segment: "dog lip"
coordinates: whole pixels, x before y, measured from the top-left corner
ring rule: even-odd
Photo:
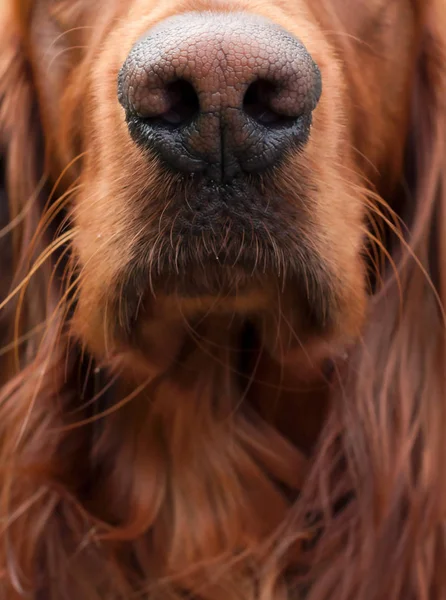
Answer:
[[[156,279],[155,285],[156,289],[167,295],[174,295],[188,298],[208,296],[220,296],[233,297],[248,292],[254,287],[258,286],[262,276],[251,269],[253,265],[245,264],[242,259],[236,263],[228,261],[225,265],[224,258],[210,254],[208,259],[190,263],[182,272],[173,274],[163,274]],[[264,279],[267,274],[262,274]]]
[[[244,227],[250,229],[254,221],[264,220],[266,224],[274,220],[273,213],[280,214],[280,208],[286,208],[286,204],[273,189],[269,191],[261,190],[257,181],[246,177],[237,178],[228,183],[221,183],[213,180],[209,181],[202,177],[197,177],[183,180],[182,184],[178,185],[173,195],[174,200],[172,204],[175,213],[174,218],[178,227],[185,228],[189,234],[191,226],[199,232],[212,226],[229,224],[236,230]]]
[[[303,219],[299,218],[299,209],[282,198],[274,186],[264,179],[261,186],[256,178],[239,177],[226,184],[207,180],[203,177],[186,178],[182,177],[173,181],[166,206],[147,247],[146,256],[150,255],[150,264],[146,264],[147,274],[157,289],[182,290],[189,295],[206,293],[221,294],[223,289],[227,294],[233,294],[249,284],[249,278],[271,275],[277,280],[283,278],[285,271],[293,271],[293,258],[287,250],[299,239],[299,232]]]

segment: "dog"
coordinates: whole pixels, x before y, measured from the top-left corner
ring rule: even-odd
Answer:
[[[1,599],[76,600],[146,598],[152,600],[440,600],[446,595],[446,476],[444,472],[446,413],[446,357],[444,304],[446,297],[446,12],[443,0],[162,0],[3,0],[0,10],[0,136],[2,168],[0,411],[0,595]]]

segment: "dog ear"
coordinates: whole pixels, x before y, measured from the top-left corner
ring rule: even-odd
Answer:
[[[446,509],[446,477],[443,463],[446,452],[446,318],[446,15],[442,0],[421,0],[412,4],[418,7],[421,33],[413,76],[411,117],[407,145],[404,179],[405,196],[395,202],[402,225],[398,241],[388,247],[394,265],[382,274],[383,283],[370,300],[368,323],[359,344],[350,356],[346,372],[336,373],[329,417],[321,436],[316,458],[302,497],[301,514],[305,515],[320,506],[320,532],[309,578],[314,582],[308,599],[337,598],[440,598],[446,590],[444,528]]]
[[[429,237],[429,261],[427,256],[425,266],[437,284],[446,273],[440,273],[441,269],[435,257],[440,257],[444,244],[441,233],[445,228],[440,225],[441,221],[445,224],[446,192],[445,186],[446,166],[446,70],[445,66],[446,54],[446,16],[442,2],[438,0],[429,0],[423,8],[420,16],[424,21],[424,31],[422,35],[420,50],[417,59],[413,92],[411,124],[407,147],[406,172],[407,186],[413,199],[413,203],[405,203],[411,209],[410,213],[401,215],[412,226],[412,245],[417,246],[424,238]],[[430,215],[432,219],[429,236],[423,235],[422,230],[428,226],[427,220]]]
[[[55,182],[76,154],[70,144],[75,145],[73,126],[79,106],[79,98],[72,100],[73,88],[84,89],[78,82],[82,75],[70,77],[69,85],[67,74],[80,67],[92,28],[88,17],[93,9],[91,4],[85,0],[60,0],[53,2],[46,0],[5,0],[0,8],[0,47],[2,59],[0,66],[0,142],[5,159],[6,179],[10,208],[10,217],[13,221],[27,207],[27,203],[43,188],[42,175]],[[102,2],[95,3],[96,11]],[[63,184],[52,195],[61,191]]]
[[[444,470],[446,415],[446,145],[446,14],[442,0],[419,2],[422,35],[414,71],[412,111],[406,154],[404,198],[398,204],[399,217],[404,223],[399,241],[391,249],[394,266],[385,276],[384,284],[371,301],[369,322],[356,355],[352,357],[348,377],[340,394],[333,400],[335,410],[329,426],[322,436],[324,447],[319,456],[318,496],[326,501],[333,477],[338,487],[352,490],[354,497],[348,508],[354,524],[348,539],[349,551],[339,545],[329,549],[330,540],[341,535],[335,520],[329,520],[319,543],[319,552],[330,552],[330,573],[318,580],[310,598],[328,597],[320,591],[334,573],[345,573],[340,582],[343,593],[330,592],[336,597],[440,598],[446,586],[445,570],[444,517],[446,509],[446,478]],[[335,470],[334,449],[326,440],[342,440],[344,463],[343,477]],[[331,506],[337,500],[332,491]],[[358,578],[353,577],[356,563]]]
[[[27,279],[32,262],[43,252],[44,241],[33,240],[40,220],[45,200],[44,149],[41,122],[36,91],[33,78],[29,52],[27,26],[32,2],[16,2],[5,0],[0,7],[0,124],[0,149],[3,167],[2,211],[8,219],[0,234],[4,252],[9,254],[11,258],[7,273],[2,272],[3,285],[10,287],[10,293],[3,292],[0,302],[3,326],[8,332],[2,342],[11,343],[11,337],[41,326],[47,315],[46,299],[52,268],[47,264],[38,269],[31,280]],[[29,342],[26,352],[29,353],[36,339]],[[3,368],[6,353],[1,353]],[[14,311],[20,305],[20,315]],[[2,368],[3,376],[8,369]]]
[[[35,92],[31,75],[30,65],[27,59],[26,44],[23,28],[23,23],[17,3],[8,0],[2,4],[0,11],[0,45],[2,60],[0,64],[0,139],[5,170],[5,183],[9,204],[10,219],[19,223],[14,232],[14,245],[16,250],[28,240],[23,240],[30,213],[35,215],[35,207],[26,203],[32,198],[37,186],[39,169],[38,151],[40,143],[39,118],[37,109]]]

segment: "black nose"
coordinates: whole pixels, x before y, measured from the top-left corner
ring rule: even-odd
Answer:
[[[321,79],[319,70],[301,42],[286,31],[268,20],[246,14],[200,13],[196,12],[172,17],[161,22],[136,43],[127,58],[119,74],[118,91],[119,99],[126,112],[126,119],[131,136],[138,145],[152,150],[173,169],[187,173],[203,172],[213,180],[226,181],[241,172],[260,172],[274,165],[291,149],[303,145],[308,139],[312,115],[321,94]]]

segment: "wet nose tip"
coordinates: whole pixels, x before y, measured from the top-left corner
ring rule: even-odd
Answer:
[[[317,66],[301,42],[279,26],[265,19],[246,14],[217,14],[189,13],[163,20],[135,44],[120,71],[118,81],[118,98],[124,109],[130,134],[138,145],[152,150],[175,170],[190,172],[226,169],[231,177],[239,171],[261,171],[277,163],[290,147],[301,146],[308,140],[312,114],[321,96],[321,76]]]

